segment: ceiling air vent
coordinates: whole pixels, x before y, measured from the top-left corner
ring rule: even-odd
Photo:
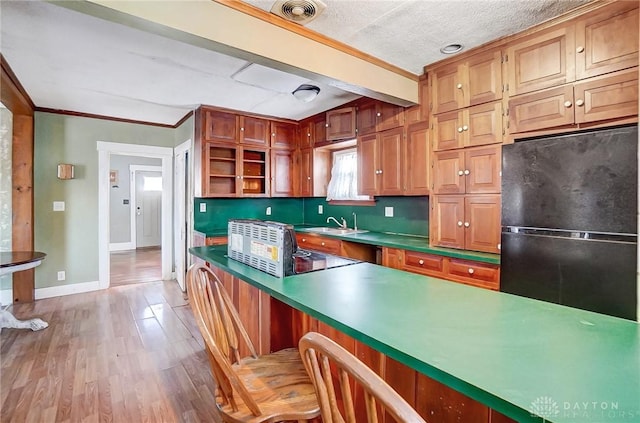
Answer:
[[[327,6],[320,0],[277,0],[271,8],[271,12],[288,20],[302,25],[306,24],[316,18]]]

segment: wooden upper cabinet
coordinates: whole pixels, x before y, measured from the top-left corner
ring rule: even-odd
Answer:
[[[312,119],[306,119],[300,122],[298,130],[298,138],[299,148],[302,149],[309,148],[313,147],[314,141],[313,131],[314,129],[314,123]]]
[[[436,114],[497,100],[501,99],[503,90],[502,77],[502,54],[500,50],[496,50],[475,55],[465,61],[450,64],[436,70],[432,73],[433,79],[431,86],[432,104],[432,112]]]
[[[377,134],[376,133],[358,137],[357,147],[358,167],[358,187],[360,195],[376,195],[378,187],[378,165],[379,161],[378,156]]]
[[[441,114],[434,116],[433,132],[434,136],[434,151],[440,151],[460,148],[470,146],[474,146],[498,143],[502,143],[504,134],[502,120],[502,102],[494,102]]]
[[[594,78],[575,84],[574,88],[575,104],[575,122],[579,124],[620,118],[638,116],[639,89],[637,68],[635,68],[600,77]]]
[[[426,74],[422,74],[419,79],[419,104],[405,109],[405,124],[409,125],[420,122],[428,121],[429,114],[430,100],[429,81]]]
[[[324,116],[316,118],[313,123],[313,139],[314,145],[321,145],[327,142],[326,130],[326,122]]]
[[[378,102],[378,110],[376,114],[377,119],[376,130],[379,132],[403,126],[405,122],[404,109],[403,107],[383,102]]]
[[[355,107],[347,107],[345,108],[337,109],[326,112],[326,139],[331,140],[352,139],[356,137],[356,111]]]
[[[509,125],[511,133],[525,132],[573,124],[574,120],[573,89],[573,85],[566,85],[561,87],[553,88],[521,96],[516,97],[509,100]]]
[[[440,152],[435,152],[433,173],[434,185],[434,193],[438,194],[491,193],[500,193],[501,189],[500,171],[501,167],[501,145],[493,146],[479,147]]]
[[[270,183],[271,197],[290,197],[294,195],[294,180],[293,151],[286,149],[275,149],[271,151],[271,179]]]
[[[271,148],[296,149],[297,129],[297,124],[283,122],[271,121]]]
[[[297,172],[299,176],[299,190],[297,194],[302,197],[313,197],[313,149],[303,149],[300,150],[297,162]]]
[[[639,21],[637,1],[618,1],[611,5],[578,18],[575,25],[576,37],[575,43],[576,61],[576,79],[581,79],[628,68],[638,65],[638,54],[639,46],[638,33]]]
[[[461,194],[465,193],[465,181],[464,172],[465,168],[464,155],[464,150],[459,149],[450,151],[436,152],[434,156],[433,178],[434,182],[434,193],[439,194]]]
[[[575,80],[575,50],[574,27],[570,25],[566,25],[553,29],[512,44],[507,48],[508,90],[510,97],[571,82]]]
[[[357,106],[357,132],[358,136],[361,136],[377,132],[376,131],[377,115],[377,107],[376,102],[372,100],[372,101],[365,102]]]
[[[246,116],[239,116],[240,133],[240,144],[259,145],[265,147],[269,147],[270,133],[270,124],[269,120]]]
[[[379,168],[378,173],[380,180],[378,195],[401,195],[403,192],[403,161],[402,157],[403,145],[403,128],[393,128],[378,134],[378,140],[380,153],[378,154],[379,162]]]
[[[430,132],[428,122],[423,122],[418,124],[410,125],[407,129],[407,138],[404,149],[404,195],[428,195],[430,192],[430,159],[429,136]]]
[[[238,115],[214,110],[204,109],[204,117],[203,122],[204,128],[203,132],[204,136],[203,141],[232,144],[236,144],[238,141]]]

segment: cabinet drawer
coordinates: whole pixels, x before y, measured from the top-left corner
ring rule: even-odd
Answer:
[[[449,266],[447,278],[456,281],[487,288],[497,290],[499,289],[499,266],[465,260],[451,258],[449,261]]]
[[[339,255],[341,248],[341,241],[337,239],[327,238],[311,234],[297,234],[296,236],[298,244],[300,248],[313,250],[320,251],[331,254]]]
[[[404,255],[404,262],[401,269],[413,272],[433,276],[443,276],[444,270],[444,264],[445,258],[442,256],[428,254],[411,251],[406,251]]]

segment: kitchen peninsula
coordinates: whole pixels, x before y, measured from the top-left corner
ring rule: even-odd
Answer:
[[[268,350],[287,331],[297,334],[306,327],[288,327],[281,321],[273,320],[274,308],[291,307],[347,336],[417,372],[413,404],[427,419],[432,412],[423,404],[431,393],[420,389],[420,379],[437,381],[475,400],[489,413],[488,407],[518,421],[541,421],[541,417],[553,422],[640,421],[640,326],[635,322],[502,293],[476,288],[366,263],[281,278],[274,277],[226,257],[226,246],[193,247],[190,253],[208,262],[227,284],[232,279],[243,285],[232,288],[242,296],[254,288],[253,297],[261,300],[259,308],[254,308],[244,315],[253,318],[252,326],[263,326],[261,347]]]

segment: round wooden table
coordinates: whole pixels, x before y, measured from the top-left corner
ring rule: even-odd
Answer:
[[[33,268],[41,264],[46,255],[45,253],[34,251],[12,251],[8,252],[0,252],[0,276]],[[10,312],[5,309],[0,309],[0,331],[5,328],[31,329],[35,331],[48,327],[48,323],[38,318],[23,320],[16,319]]]

